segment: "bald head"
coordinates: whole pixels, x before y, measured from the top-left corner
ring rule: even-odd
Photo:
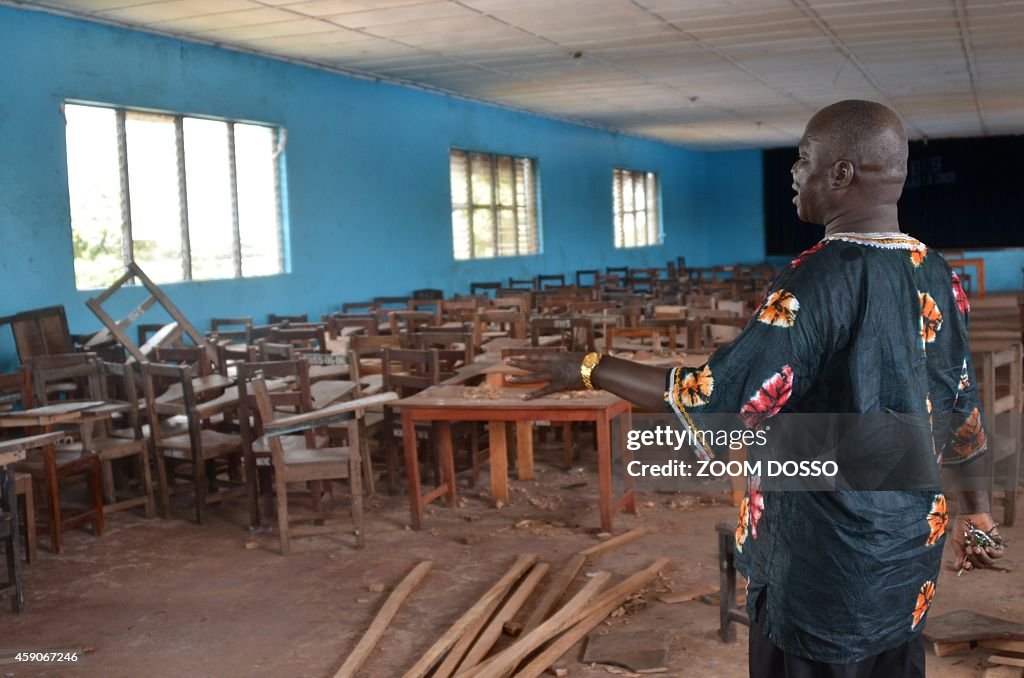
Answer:
[[[906,135],[899,117],[889,108],[879,103],[862,100],[844,100],[823,108],[813,116],[807,126],[806,135],[814,137],[823,144],[835,161],[848,159],[854,166],[859,179],[862,183],[895,185],[901,189],[906,177],[908,146]]]

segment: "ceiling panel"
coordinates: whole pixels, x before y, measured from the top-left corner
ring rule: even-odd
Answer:
[[[307,62],[312,65],[420,84],[455,94],[701,148],[769,146],[795,143],[814,109],[842,98],[868,98],[891,104],[903,118],[911,135],[921,137],[1024,133],[1024,0],[179,0],[40,0],[18,4]]]

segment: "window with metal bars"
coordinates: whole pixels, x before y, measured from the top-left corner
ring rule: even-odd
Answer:
[[[662,244],[662,236],[659,209],[658,181],[656,173],[615,168],[613,172],[613,189],[614,247],[621,248],[646,246]]]
[[[284,271],[279,165],[284,132],[272,126],[85,104],[65,103],[69,193],[76,285],[80,289],[104,288],[123,274],[125,263],[134,260],[157,283],[249,277],[275,274]]]
[[[535,166],[534,159],[451,149],[450,154],[450,168],[454,259],[459,260],[535,254],[539,251]]]

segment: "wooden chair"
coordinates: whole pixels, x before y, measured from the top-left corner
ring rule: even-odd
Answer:
[[[161,506],[164,517],[170,517],[170,496],[172,492],[191,487],[194,494],[194,507],[196,523],[202,524],[207,504],[221,501],[247,491],[240,474],[243,451],[241,435],[210,429],[210,418],[226,409],[215,399],[205,404],[197,399],[193,386],[194,369],[188,365],[173,365],[158,363],[145,363],[143,367],[146,398],[149,411],[151,439],[157,466]],[[185,430],[175,429],[167,430],[160,424],[161,418],[182,417],[185,421]],[[157,386],[161,380],[172,380],[178,387],[174,398],[165,393],[158,397]],[[179,477],[187,480],[181,488],[175,482]],[[227,473],[228,479],[219,478],[222,473]]]
[[[361,481],[360,455],[351,453],[351,447],[358,445],[359,435],[358,423],[366,407],[381,404],[397,398],[392,394],[384,394],[343,403],[312,413],[282,416],[276,414],[264,379],[255,379],[251,383],[264,434],[268,440],[275,477],[275,488],[281,553],[286,556],[290,551],[290,539],[296,537],[335,533],[346,529],[340,525],[315,524],[311,526],[293,527],[288,505],[287,486],[289,482],[348,480],[351,497],[351,513],[358,549],[365,545]],[[350,447],[286,450],[279,438],[281,434],[296,432],[341,421],[348,421]],[[311,517],[315,523],[326,520],[326,513],[322,512]]]
[[[8,411],[12,409],[28,409],[32,407],[34,402],[29,367],[24,365],[11,373],[0,373],[0,412]]]
[[[423,289],[412,290],[412,300],[435,300],[439,301],[444,299],[444,294],[443,290],[434,288],[423,288]]]
[[[442,380],[454,375],[456,370],[473,362],[474,355],[472,334],[468,332],[438,332],[415,332],[402,337],[403,342],[402,347],[420,350],[436,349],[438,353],[440,376]]]
[[[650,341],[649,350],[645,344],[642,349],[634,345],[627,348],[618,350],[648,350],[660,354],[664,352],[662,345],[663,339],[667,337],[668,349],[673,352],[676,350],[676,338],[675,333],[659,327],[609,327],[605,336],[605,350],[610,353],[617,351],[615,344],[617,338],[629,340],[638,340],[642,343],[645,339]]]
[[[526,339],[526,315],[513,311],[500,311],[480,310],[474,315],[473,322],[474,350],[478,351],[482,349],[482,344],[491,339],[505,336],[518,339]]]
[[[211,328],[210,334],[215,335],[221,339],[225,339],[248,344],[252,343],[253,320],[251,316],[245,316],[243,317],[219,317],[211,318],[210,323]]]
[[[362,302],[345,302],[341,304],[341,314],[348,314],[353,313],[358,314],[376,314],[378,306],[374,301],[364,301]]]
[[[387,314],[391,335],[398,336],[402,333],[407,332],[413,332],[422,327],[440,324],[440,308],[436,311],[405,310],[391,311]]]
[[[311,384],[308,364],[302,358],[267,362],[249,362],[239,366],[237,388],[239,394],[246,393],[248,397],[239,397],[238,407],[250,509],[250,526],[260,525],[259,497],[262,489],[266,491],[272,486],[270,472],[272,464],[269,442],[263,438],[259,419],[252,419],[257,409],[249,383],[256,378],[281,380],[289,382],[288,387],[275,390],[270,396],[275,411],[299,414],[313,411]],[[281,442],[285,449],[309,449],[327,446],[326,430],[307,429],[301,436],[282,436]],[[316,494],[313,502],[318,504],[320,497]]]
[[[324,314],[322,321],[327,328],[328,336],[332,339],[359,333],[372,336],[378,334],[378,323],[376,313],[356,314],[352,313],[344,314],[335,313],[329,316]]]
[[[303,323],[300,327],[293,324],[272,329],[269,336],[269,342],[277,344],[288,344],[294,347],[296,353],[317,353],[326,354],[330,352],[327,342],[327,330],[325,324],[315,323]]]
[[[407,397],[441,382],[439,352],[435,349],[418,350],[412,349],[404,349],[385,346],[382,350],[382,391],[394,393],[401,397]],[[400,424],[396,426],[396,418],[393,408],[385,406],[383,412],[383,426],[389,487],[398,487],[398,455],[399,445],[395,431],[401,432]],[[418,440],[426,441],[436,455],[436,448],[430,444],[431,424],[418,425],[416,434]]]
[[[155,515],[154,499],[150,471],[148,442],[142,433],[137,394],[131,365],[107,363],[94,358],[78,364],[64,367],[39,368],[34,371],[34,379],[39,405],[47,405],[57,401],[47,397],[47,385],[71,380],[81,380],[88,384],[83,395],[86,400],[105,401],[107,412],[123,414],[124,420],[118,428],[119,435],[114,435],[115,425],[111,418],[98,422],[99,430],[92,430],[93,424],[83,424],[79,441],[59,446],[58,454],[85,456],[89,454],[97,455],[102,465],[103,493],[104,500],[103,511],[107,514],[141,506],[149,519]],[[106,383],[110,377],[116,380],[125,400],[119,401],[112,399]],[[123,480],[121,488],[114,479]],[[127,466],[130,472],[123,473]]]
[[[532,346],[539,346],[541,336],[548,336],[555,335],[559,338],[556,345],[564,346],[569,352],[590,352],[595,351],[595,336],[592,322],[585,318],[535,318],[530,321],[531,342]]]
[[[12,612],[19,613],[23,610],[25,601],[24,586],[21,570],[21,546],[19,538],[18,511],[17,495],[14,486],[13,471],[0,465],[0,542],[5,550],[6,570],[6,584],[0,587],[0,594],[11,593]],[[0,452],[0,457],[5,453]]]
[[[617,276],[620,280],[624,281],[628,280],[630,270],[628,266],[624,266],[620,267],[606,267],[606,274],[609,275]]]
[[[1024,385],[1022,381],[1022,344],[1015,343],[1008,348],[1000,351],[987,351],[982,354],[982,371],[979,379],[986,427],[992,447],[989,453],[993,454],[993,465],[1005,464],[1006,470],[1000,475],[1004,479],[1001,484],[1004,491],[1004,511],[1002,524],[1012,526],[1015,518],[1017,493],[1019,492],[1022,423],[1021,418],[1024,411]]]

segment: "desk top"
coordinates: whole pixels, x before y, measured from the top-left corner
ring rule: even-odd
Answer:
[[[415,395],[394,402],[392,406],[398,408],[425,409],[433,408],[503,410],[539,410],[543,411],[581,409],[603,409],[627,402],[606,391],[577,391],[561,393],[532,400],[522,399],[523,390],[519,388],[472,387],[448,385],[430,387]]]
[[[73,401],[59,403],[30,409],[0,413],[0,428],[4,427],[45,426],[54,424],[81,421],[82,412],[107,404],[102,401]]]
[[[27,450],[45,446],[65,436],[64,432],[49,433],[0,441],[0,468],[23,459]]]

